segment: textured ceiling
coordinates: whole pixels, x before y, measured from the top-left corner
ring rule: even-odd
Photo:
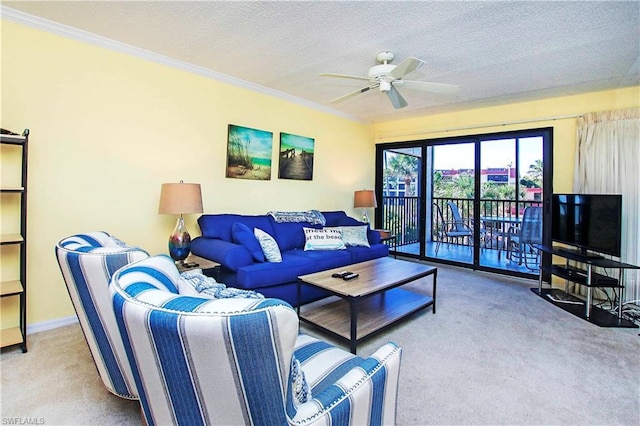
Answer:
[[[487,1],[386,1],[304,2],[138,1],[24,2],[2,1],[4,6],[240,79],[327,107],[366,121],[379,121],[593,91],[640,85],[640,1],[499,2]],[[373,90],[337,104],[330,104],[331,100],[364,86],[367,82],[320,77],[320,73],[326,72],[366,76],[369,68],[376,64],[374,55],[383,49],[396,53],[395,65],[410,55],[424,60],[427,64],[406,78],[459,85],[461,90],[455,95],[444,95],[399,88],[410,106],[395,111],[385,95]]]

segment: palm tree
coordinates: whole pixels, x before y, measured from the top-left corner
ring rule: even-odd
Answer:
[[[403,179],[405,184],[405,195],[409,196],[413,195],[413,190],[411,184],[417,177],[418,169],[418,158],[413,156],[402,154],[391,154],[385,171],[388,175],[388,177],[394,178],[394,180],[398,178]]]
[[[485,182],[482,187],[482,198],[485,198],[495,200],[511,200],[515,199],[515,189],[513,185],[501,184],[497,184],[493,182]]]
[[[400,179],[404,180],[405,188],[405,197],[409,197],[413,195],[412,182],[417,178],[418,172],[418,157],[397,153],[388,153],[388,161],[384,170],[384,176],[385,182],[390,182],[394,184]],[[385,204],[384,218],[386,223],[399,234],[399,240],[401,243],[407,241],[415,241],[416,237],[415,235],[417,227],[417,218],[402,209],[399,210],[393,209],[389,212]],[[404,206],[405,200],[396,199],[396,202]]]
[[[474,176],[468,173],[461,173],[455,181],[455,186],[456,190],[455,197],[458,198],[473,199],[475,191],[475,181]]]
[[[542,161],[543,160],[539,159],[534,161],[534,163],[530,165],[526,175],[520,180],[520,184],[530,188],[541,188],[542,186],[543,166]]]

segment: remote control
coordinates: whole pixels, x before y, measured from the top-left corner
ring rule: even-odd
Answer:
[[[342,277],[344,281],[349,280],[359,277],[358,276],[360,275],[356,273],[350,273]]]
[[[347,271],[340,271],[342,272],[332,274],[332,277],[335,278],[343,278],[351,272]]]

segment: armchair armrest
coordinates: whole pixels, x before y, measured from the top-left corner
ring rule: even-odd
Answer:
[[[316,395],[312,393],[312,399],[296,406],[293,402],[288,401],[287,408],[287,417],[289,425],[332,424],[395,424],[397,395],[401,355],[401,349],[393,343],[387,343],[368,358],[362,360],[337,380],[323,389]],[[291,398],[291,391],[286,395]]]
[[[192,241],[191,252],[196,255],[220,263],[223,267],[234,271],[243,266],[250,265],[254,263],[253,257],[248,249],[241,245],[215,238],[197,237]]]
[[[374,229],[367,229],[367,238],[369,242],[371,245],[380,243],[381,241],[381,236],[379,231]]]

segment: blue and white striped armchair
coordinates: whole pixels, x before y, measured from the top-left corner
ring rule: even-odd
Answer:
[[[67,237],[58,242],[55,249],[58,263],[83,332],[99,374],[106,388],[112,393],[123,398],[138,399],[131,369],[114,315],[109,290],[109,282],[114,272],[126,264],[148,258],[148,252],[128,245],[104,232],[91,232]]]
[[[250,299],[240,298],[208,299],[178,294],[180,276],[173,262],[167,256],[159,255],[125,266],[114,274],[110,286],[115,313],[133,370],[145,419],[148,425],[172,424],[193,425],[198,424],[306,425],[393,424],[395,420],[401,349],[392,343],[385,344],[369,358],[364,359],[308,335],[299,334],[299,321],[294,308],[279,299]]]

